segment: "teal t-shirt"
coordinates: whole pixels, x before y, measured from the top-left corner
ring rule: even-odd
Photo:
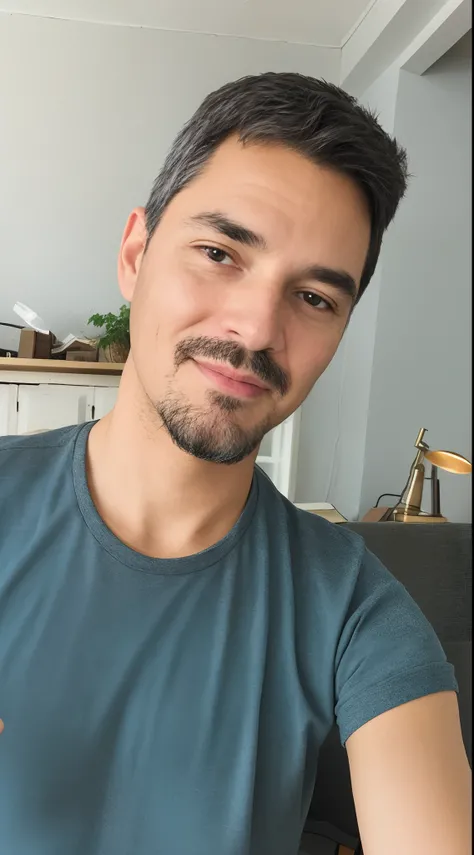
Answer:
[[[457,689],[453,672],[432,629],[405,590],[351,532],[293,507],[257,468],[245,510],[229,535],[212,547],[191,557],[163,560],[144,557],[121,543],[103,523],[92,502],[84,470],[89,424],[38,435],[0,439],[0,713],[6,728],[0,739],[0,852],[10,855],[295,855],[313,791],[319,748],[336,718],[343,743],[362,724],[392,707],[435,691]]]

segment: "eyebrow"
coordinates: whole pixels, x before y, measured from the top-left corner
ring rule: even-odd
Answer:
[[[318,265],[310,265],[294,277],[297,280],[311,280],[331,286],[348,296],[355,302],[358,294],[358,289],[354,278],[347,272]]]
[[[209,226],[216,231],[230,239],[247,246],[263,250],[267,248],[267,244],[263,236],[237,222],[230,219],[220,212],[204,212],[191,218],[190,222],[200,225]]]
[[[229,218],[224,213],[217,212],[204,212],[191,217],[189,222],[200,225],[210,227],[228,238],[244,245],[262,250],[267,249],[267,244],[263,236],[243,225]],[[354,304],[358,294],[358,289],[354,278],[347,272],[319,265],[312,265],[299,272],[296,276],[292,277],[294,281],[303,280],[311,280],[329,285],[350,297]]]

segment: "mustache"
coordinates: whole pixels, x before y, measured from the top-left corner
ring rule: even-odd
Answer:
[[[253,374],[267,385],[276,390],[283,397],[290,389],[290,380],[287,374],[272,358],[267,351],[250,352],[234,341],[225,341],[215,338],[201,337],[190,337],[183,339],[177,346],[175,350],[175,369],[186,361],[199,356],[220,362],[229,364],[237,370],[243,369]]]

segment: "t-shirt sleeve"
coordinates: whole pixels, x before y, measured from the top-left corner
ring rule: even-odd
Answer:
[[[370,720],[388,710],[420,697],[441,691],[458,690],[453,667],[447,661],[441,645],[432,627],[402,584],[395,579],[373,554],[366,550],[354,586],[337,647],[335,676],[336,718],[342,744],[346,742],[350,735]]]

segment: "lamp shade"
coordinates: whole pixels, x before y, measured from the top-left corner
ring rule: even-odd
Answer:
[[[425,451],[424,457],[435,466],[446,471],[457,474],[469,474],[472,470],[472,464],[465,458],[461,455],[453,452],[441,450],[432,450],[430,449]]]

